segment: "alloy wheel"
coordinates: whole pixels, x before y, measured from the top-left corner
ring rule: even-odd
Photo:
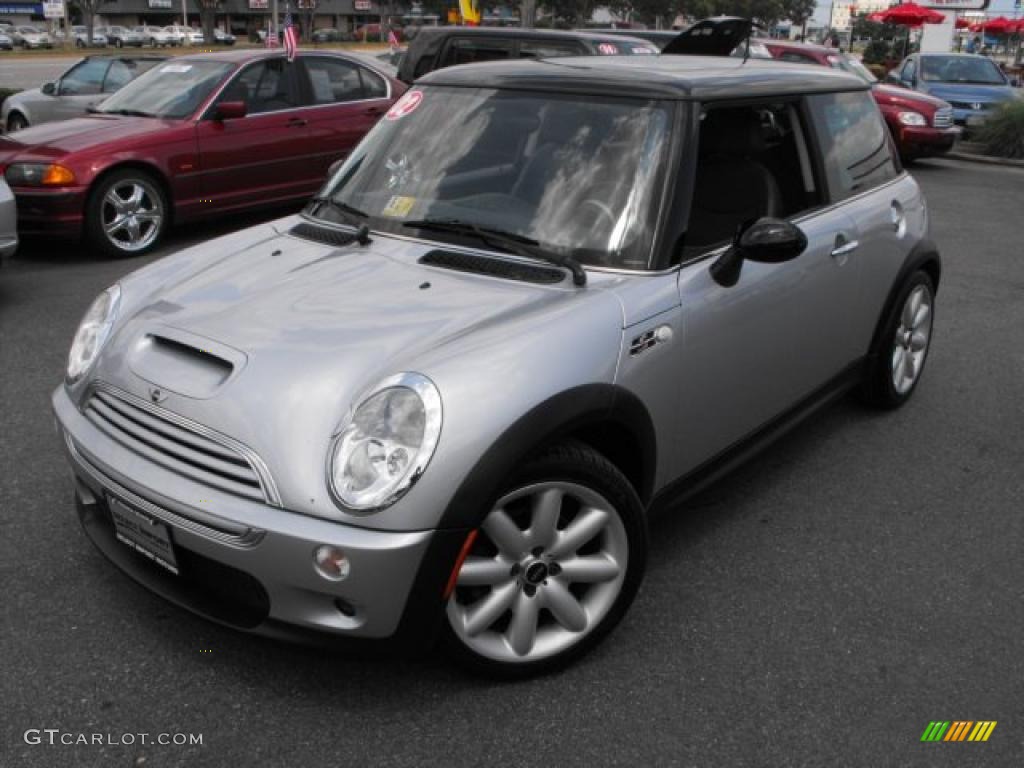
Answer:
[[[891,361],[892,384],[899,395],[905,394],[914,386],[921,372],[928,349],[932,327],[932,294],[926,285],[917,285],[909,294],[904,304],[894,336]]]
[[[139,179],[125,179],[110,187],[103,198],[100,211],[102,229],[111,245],[123,252],[135,252],[147,248],[159,234],[165,214],[161,197],[149,182]]]
[[[620,515],[604,496],[589,488],[571,482],[549,481],[521,487],[500,499],[483,522],[472,549],[458,573],[455,590],[447,605],[447,617],[456,635],[467,646],[480,655],[500,662],[523,663],[550,657],[578,643],[605,617],[621,592],[626,573],[629,548],[626,530]]]

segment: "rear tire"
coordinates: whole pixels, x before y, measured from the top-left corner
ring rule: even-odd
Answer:
[[[622,619],[638,591],[646,564],[647,534],[644,508],[633,487],[615,465],[584,443],[566,442],[550,448],[521,464],[484,520],[466,560],[461,566],[454,591],[447,604],[444,645],[454,659],[474,672],[501,678],[520,678],[551,672],[572,663],[597,645]]]
[[[918,270],[907,279],[897,295],[872,354],[861,392],[863,399],[871,405],[886,409],[896,409],[910,399],[923,373],[932,338],[935,304],[935,290],[933,281],[926,272]]]
[[[8,116],[7,126],[7,130],[9,133],[27,128],[29,124],[28,120],[20,113],[14,112]]]

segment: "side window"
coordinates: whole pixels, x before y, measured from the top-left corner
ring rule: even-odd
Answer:
[[[824,166],[831,195],[834,200],[842,200],[896,177],[899,172],[892,150],[889,134],[878,108],[868,91],[814,95],[808,99],[822,151]]]
[[[304,59],[312,97],[312,103],[319,105],[360,100],[365,98],[362,80],[357,66],[341,59],[322,57],[308,57]]]
[[[449,42],[441,63],[442,67],[468,63],[507,59],[512,57],[512,41],[507,39],[493,38],[486,38],[482,36],[475,39],[465,38],[453,38]]]
[[[778,58],[783,61],[805,64],[811,64],[818,63],[811,57],[809,57],[802,54],[790,51],[785,51]]]
[[[359,72],[362,80],[365,99],[372,99],[387,98],[388,94],[388,86],[384,79],[380,76],[366,68],[360,67]]]
[[[916,74],[916,64],[915,60],[911,59],[906,62],[903,68],[901,75],[901,80],[908,82],[913,82]]]
[[[112,61],[103,84],[103,93],[110,93],[115,92],[152,66],[154,62],[142,61],[130,59],[117,59]]]
[[[298,106],[291,66],[283,58],[263,61],[248,66],[224,91],[218,101],[246,101],[248,114],[254,114],[283,110]]]
[[[519,48],[519,55],[523,58],[544,58],[582,55],[586,52],[581,45],[571,41],[547,40],[521,40]]]
[[[709,107],[701,117],[693,195],[683,255],[684,261],[730,242],[740,227],[761,217],[790,218],[821,204],[820,184],[816,184],[810,161],[805,128],[794,102],[770,102],[746,106]]]
[[[100,94],[105,74],[109,65],[109,61],[105,59],[88,59],[75,67],[61,78],[59,95],[66,96]]]

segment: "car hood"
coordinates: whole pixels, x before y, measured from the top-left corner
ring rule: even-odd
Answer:
[[[947,101],[974,102],[987,103],[1004,101],[1014,97],[1014,90],[1011,86],[943,83],[930,83],[926,82],[921,84],[922,92]]]
[[[749,19],[737,17],[722,16],[700,20],[670,41],[660,52],[664,55],[684,55],[729,56],[735,48],[750,36],[754,25]]]
[[[0,163],[16,160],[49,159],[110,143],[161,132],[176,121],[149,118],[94,114],[67,120],[39,124],[0,139]]]
[[[910,106],[917,104],[928,104],[933,110],[949,106],[948,102],[940,98],[921,92],[913,91],[906,88],[878,83],[873,86],[873,92],[879,101],[892,104],[904,104]]]

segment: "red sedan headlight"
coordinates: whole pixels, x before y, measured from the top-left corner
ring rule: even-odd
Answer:
[[[58,164],[34,163],[15,163],[7,167],[4,175],[7,182],[11,187],[24,186],[64,186],[74,184],[76,180],[73,172],[67,168]]]

